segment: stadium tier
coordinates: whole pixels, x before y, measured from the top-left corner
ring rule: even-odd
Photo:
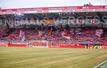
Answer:
[[[43,40],[44,42],[45,40],[46,44],[55,45],[61,44],[62,45],[70,45],[72,44],[73,46],[84,45],[88,46],[95,45],[102,45],[102,44],[106,45],[107,43],[107,6],[70,6],[68,7],[58,7],[40,8],[30,8],[12,9],[4,9],[0,10],[0,41],[6,43],[10,44],[11,43],[26,43],[30,44],[28,42],[33,40],[33,41],[35,40],[32,45],[38,41],[39,40],[37,47],[39,45],[41,40],[43,45],[44,45]]]

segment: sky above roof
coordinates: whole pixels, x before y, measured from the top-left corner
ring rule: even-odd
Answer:
[[[28,8],[41,7],[51,7],[64,6],[82,6],[84,4],[88,4],[86,3],[90,2],[94,5],[107,5],[107,0],[0,0],[0,7],[3,9],[17,8]]]

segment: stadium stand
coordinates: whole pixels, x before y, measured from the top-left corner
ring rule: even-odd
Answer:
[[[105,43],[106,45],[107,35],[107,30],[106,26],[107,20],[105,19],[103,21],[101,17],[105,15],[105,18],[106,18],[107,13],[103,12],[62,12],[58,12],[56,13],[34,13],[36,14],[31,13],[27,13],[20,15],[14,14],[0,15],[0,19],[3,25],[1,30],[0,31],[0,41],[7,41],[11,42],[15,41],[22,42],[27,42],[33,40],[45,40],[51,42],[52,42],[52,44],[56,43],[60,43],[61,42],[65,44],[72,44],[89,45],[100,45]],[[93,8],[92,6],[88,8]],[[80,8],[79,6],[78,8]]]

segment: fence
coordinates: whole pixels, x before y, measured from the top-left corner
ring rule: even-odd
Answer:
[[[82,43],[78,42],[80,43],[74,42],[65,42],[57,41],[58,42],[53,41],[55,42],[51,41],[42,40],[38,40],[34,41],[36,40],[30,40],[32,41],[27,41],[23,42],[15,41],[7,42],[9,41],[2,42],[1,41],[0,46],[11,47],[35,47],[39,48],[37,47],[42,48],[97,48],[95,49],[102,48],[107,48],[107,45],[105,45],[98,43],[91,43],[87,42],[83,43],[82,41]]]

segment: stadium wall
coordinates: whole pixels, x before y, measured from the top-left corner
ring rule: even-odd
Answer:
[[[30,47],[43,48],[80,48],[93,49],[106,49],[107,47],[107,45],[95,46],[93,46],[89,45],[91,46],[86,46],[77,44],[76,43],[74,47],[74,44],[68,44],[70,45],[65,44],[61,44],[53,45],[49,44],[48,47],[46,45],[45,47],[43,43],[43,45],[41,44],[40,46],[37,44],[36,43],[29,46],[28,44],[20,44],[22,43],[18,44],[20,43],[16,44],[18,43],[12,44],[13,43],[9,44],[0,44],[1,47]]]

